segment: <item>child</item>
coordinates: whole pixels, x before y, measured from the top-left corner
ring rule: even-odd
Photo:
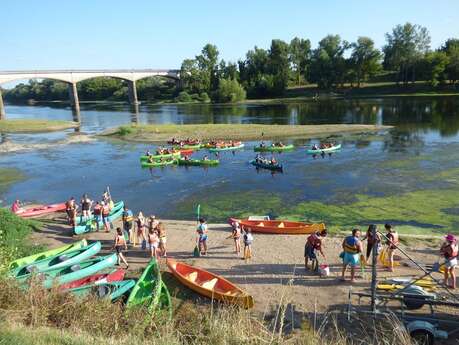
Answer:
[[[127,270],[129,266],[128,263],[123,254],[123,249],[127,251],[127,244],[122,230],[119,226],[116,230],[116,234],[114,244],[114,248],[116,251],[118,257],[117,260],[117,265],[120,265],[120,261],[123,261],[126,266]]]
[[[454,235],[448,234],[445,238],[446,241],[443,244],[440,250],[441,256],[442,254],[445,259],[444,284],[453,289],[457,288],[456,287],[456,282],[455,267],[457,266],[459,250],[457,240]],[[451,278],[451,285],[448,284],[450,276]]]
[[[158,259],[158,252],[159,240],[158,236],[157,231],[151,228],[149,230],[148,241],[150,250],[150,254],[151,258],[156,257],[154,258]]]
[[[311,269],[314,271],[318,271],[319,267],[318,260],[316,252],[317,251],[325,258],[322,247],[322,239],[327,236],[327,231],[328,230],[324,229],[319,232],[317,232],[309,236],[308,237],[305,246],[305,250],[304,254],[305,258],[305,270],[308,270],[308,261],[311,260]]]
[[[238,222],[234,222],[232,225],[233,228],[232,233],[228,238],[233,238],[235,245],[235,252],[239,257],[239,255],[241,251],[240,242],[241,230],[240,226]]]
[[[138,238],[141,245],[141,249],[146,249],[146,245],[145,226],[145,219],[142,212],[139,212],[138,216],[135,223],[136,223],[137,231],[137,238]]]
[[[252,257],[252,249],[253,237],[250,229],[246,229],[243,237],[244,243],[244,257],[241,259],[246,260],[253,258]]]
[[[394,272],[394,253],[399,243],[399,236],[397,232],[395,231],[394,227],[389,224],[385,224],[385,228],[387,232],[386,237],[387,241],[386,243],[388,246],[389,266],[388,270],[391,272]]]
[[[199,224],[196,231],[198,236],[197,237],[197,242],[199,249],[201,255],[206,256],[207,254],[207,248],[208,230],[206,222],[204,218],[200,218],[199,220]]]
[[[159,242],[159,246],[161,253],[161,254],[163,257],[167,257],[167,253],[166,244],[167,240],[166,235],[166,230],[164,224],[161,222],[159,222],[158,226]]]

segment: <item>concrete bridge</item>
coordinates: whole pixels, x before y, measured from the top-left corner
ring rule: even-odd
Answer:
[[[127,81],[129,98],[130,103],[136,105],[138,104],[136,85],[136,81],[148,77],[157,76],[174,79],[178,82],[180,79],[180,70],[156,70],[152,69],[134,70],[124,70],[57,70],[35,71],[0,71],[0,85],[9,82],[26,79],[52,79],[65,82],[69,84],[69,94],[71,103],[77,112],[79,112],[79,101],[77,89],[77,83],[81,81],[97,77],[109,77],[121,79]],[[5,118],[5,111],[1,91],[0,89],[0,119]]]

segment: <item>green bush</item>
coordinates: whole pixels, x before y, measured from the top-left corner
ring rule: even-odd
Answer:
[[[176,96],[176,101],[179,102],[183,102],[183,103],[187,102],[191,102],[193,101],[192,96],[185,91],[181,91],[177,97]]]
[[[216,97],[218,102],[226,103],[231,102],[238,102],[246,99],[246,92],[242,86],[241,86],[237,80],[233,79],[221,79],[218,88],[216,92]]]
[[[211,100],[207,93],[205,92],[203,92],[199,94],[199,100],[200,102],[209,103],[211,102]]]
[[[133,130],[131,127],[127,126],[120,126],[118,130],[118,135],[123,136],[130,134],[134,131]]]

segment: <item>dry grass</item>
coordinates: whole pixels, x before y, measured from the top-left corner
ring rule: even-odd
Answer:
[[[9,120],[3,119],[5,120],[0,120],[0,133],[34,133],[43,132],[58,131],[71,128],[75,128],[79,126],[79,124],[75,122],[69,121],[50,120],[34,119],[13,119]]]

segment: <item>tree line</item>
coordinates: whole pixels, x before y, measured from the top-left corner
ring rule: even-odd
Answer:
[[[425,27],[408,23],[394,27],[386,36],[386,44],[379,50],[370,37],[360,37],[354,42],[348,42],[337,35],[328,35],[318,42],[318,46],[313,49],[309,39],[295,37],[289,42],[273,39],[268,50],[256,47],[247,52],[244,58],[236,62],[228,62],[219,58],[218,47],[207,43],[196,57],[183,60],[181,67],[181,82],[179,86],[172,82],[151,78],[139,81],[137,86],[140,99],[153,100],[173,100],[181,102],[237,102],[247,98],[262,98],[283,96],[289,86],[298,86],[315,83],[320,90],[332,90],[346,85],[355,88],[360,88],[363,83],[376,80],[391,81],[405,87],[417,81],[428,81],[432,87],[444,84],[456,85],[459,79],[459,39],[450,38],[439,48],[432,50],[430,34]],[[38,83],[20,84],[4,93],[7,100],[19,100],[29,98],[40,100],[68,98],[66,84],[54,81],[46,80]],[[127,87],[124,81],[110,78],[98,78],[78,83],[80,98],[84,100],[100,99],[127,100]]]

